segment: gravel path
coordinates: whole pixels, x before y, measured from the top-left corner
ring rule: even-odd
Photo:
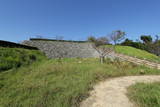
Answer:
[[[127,89],[129,86],[134,84],[138,82],[153,82],[160,81],[160,76],[156,76],[153,75],[149,76],[132,76],[120,77],[111,79],[101,82],[95,86],[93,91],[90,92],[90,97],[86,99],[86,100],[82,102],[80,106],[83,107],[134,107],[134,106],[129,100],[126,95]]]

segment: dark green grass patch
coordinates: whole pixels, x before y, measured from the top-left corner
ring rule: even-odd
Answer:
[[[36,50],[31,50],[19,48],[4,48],[0,47],[0,72],[6,70],[13,68],[18,68],[18,67],[31,64],[32,62],[39,61],[45,58],[45,56],[40,52]]]
[[[131,100],[131,101],[136,102],[134,103],[138,106],[136,107],[160,107],[160,82],[155,82],[157,83],[138,83],[134,85],[129,87],[128,90],[128,92],[129,90],[128,95]]]

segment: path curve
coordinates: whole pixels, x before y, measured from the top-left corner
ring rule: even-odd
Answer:
[[[93,91],[90,92],[90,96],[85,100],[82,103],[81,101],[80,107],[134,107],[134,106],[129,100],[126,95],[127,91],[127,87],[134,84],[138,82],[146,82],[144,83],[155,82],[160,81],[160,76],[152,75],[148,76],[132,76],[120,77],[106,80],[106,81],[101,82],[95,86]]]

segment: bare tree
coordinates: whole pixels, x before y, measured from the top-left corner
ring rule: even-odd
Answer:
[[[111,53],[112,51],[113,53],[113,48],[112,47],[102,46],[96,47],[98,46],[94,46],[93,45],[94,49],[96,49],[99,54],[100,62],[100,63],[104,63],[105,61],[105,57]]]
[[[55,39],[58,40],[63,40],[64,37],[62,36],[56,36]]]
[[[107,37],[103,37],[95,38],[94,36],[90,36],[88,39],[88,41],[93,42],[92,47],[97,50],[98,54],[99,52],[100,63],[104,63],[105,61],[105,59],[106,55],[111,54],[109,53],[113,52],[113,48],[105,45],[108,44],[109,44],[109,39]]]
[[[110,38],[114,43],[116,46],[117,42],[119,42],[125,38],[125,32],[124,32],[120,30],[115,30],[117,31],[113,31],[109,36]]]

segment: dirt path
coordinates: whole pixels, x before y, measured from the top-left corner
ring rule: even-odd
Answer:
[[[95,86],[93,91],[90,92],[90,97],[86,99],[86,100],[81,103],[81,107],[134,107],[134,106],[129,100],[126,95],[127,90],[126,88],[138,82],[153,82],[160,81],[160,76],[156,76],[152,75],[150,76],[130,76],[115,78],[107,80],[103,82],[101,82]]]

